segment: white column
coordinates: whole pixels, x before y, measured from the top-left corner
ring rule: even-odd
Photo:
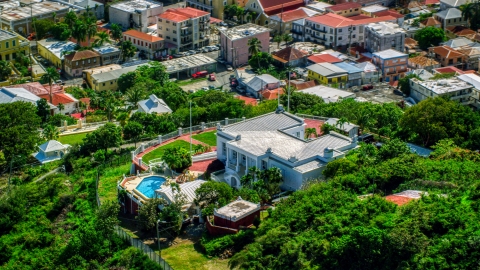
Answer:
[[[239,170],[239,166],[240,154],[237,150],[237,156],[236,169],[237,173]]]
[[[230,151],[227,146],[226,151],[226,164],[228,168],[229,162],[229,153]]]
[[[249,162],[249,158],[250,157],[246,156],[246,167],[245,174],[248,174]]]

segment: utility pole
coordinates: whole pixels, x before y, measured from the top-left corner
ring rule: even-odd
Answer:
[[[189,103],[190,107],[190,155],[194,155],[192,153],[192,102],[190,99]]]

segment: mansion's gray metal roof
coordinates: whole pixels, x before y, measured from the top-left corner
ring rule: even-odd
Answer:
[[[196,195],[195,194],[195,190],[199,188],[203,183],[207,182],[203,180],[196,180],[190,182],[184,183],[179,185],[180,189],[180,192],[185,195],[186,203],[193,203],[194,200]],[[175,198],[174,193],[171,186],[167,187],[156,190],[154,191],[159,194],[170,203],[174,202]]]
[[[335,133],[322,136],[310,141],[306,141],[284,133],[280,131],[245,131],[241,133],[241,138],[238,140],[234,140],[227,143],[257,156],[265,154],[270,150],[275,155],[280,157],[285,160],[290,160],[294,157],[294,162],[316,157],[319,156],[324,157],[324,150],[328,148],[334,149],[351,145],[352,141],[348,137]]]
[[[327,163],[316,160],[303,164],[293,168],[295,169],[295,170],[300,172],[303,173],[311,171],[322,167],[326,166]]]
[[[268,114],[246,120],[247,121],[240,122],[223,127],[221,131],[235,137],[239,132],[252,131],[274,131],[294,126],[304,125],[303,119],[289,113],[285,112],[278,113],[274,112]]]

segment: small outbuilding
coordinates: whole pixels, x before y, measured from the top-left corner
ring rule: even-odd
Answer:
[[[225,227],[238,230],[242,226],[247,227],[251,226],[256,218],[260,218],[260,204],[257,204],[244,200],[239,196],[236,200],[218,209],[214,209],[214,222],[215,226]]]
[[[33,156],[43,164],[46,163],[61,159],[64,155],[68,153],[68,149],[70,148],[70,145],[66,144],[62,144],[59,142],[55,140],[51,140],[39,146],[39,151],[33,154]]]

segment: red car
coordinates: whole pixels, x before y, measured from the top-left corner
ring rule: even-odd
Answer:
[[[198,78],[205,77],[208,75],[208,71],[200,71],[195,73],[191,76],[194,78]]]
[[[369,84],[371,85],[364,85],[362,88],[363,91],[369,90],[373,89],[373,85]]]
[[[216,77],[214,73],[211,73],[209,76],[209,80],[211,81],[215,81],[216,79]]]

